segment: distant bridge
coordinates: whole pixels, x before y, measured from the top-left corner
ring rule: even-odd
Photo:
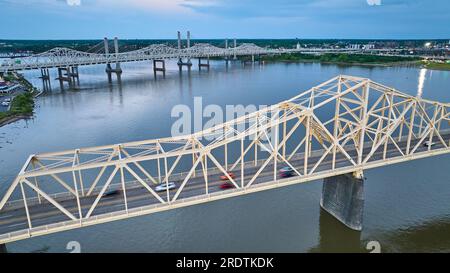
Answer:
[[[432,101],[412,96],[368,79],[349,76],[338,76],[285,101],[224,123],[189,135],[62,151],[29,156],[21,170],[0,201],[0,244],[42,235],[218,200],[325,178],[321,206],[349,227],[358,230],[362,229],[363,182],[361,178],[364,170],[449,153],[450,149],[450,104]],[[226,180],[231,190],[218,187]],[[279,168],[286,168],[284,174],[280,176]],[[174,189],[169,189],[169,182],[174,182]],[[161,192],[157,188],[166,185]]]
[[[199,70],[204,67],[210,69],[209,58],[223,57],[227,62],[240,56],[250,56],[253,63],[255,60],[255,56],[294,53],[316,54],[331,53],[356,52],[356,50],[350,49],[323,49],[319,48],[295,49],[275,49],[263,48],[251,43],[245,43],[238,46],[234,38],[233,48],[228,46],[228,40],[225,40],[225,47],[221,48],[205,43],[198,43],[192,46],[190,43],[190,32],[187,33],[187,39],[185,47],[182,43],[180,31],[178,33],[178,45],[176,48],[163,44],[154,44],[141,49],[125,52],[120,52],[118,39],[116,37],[113,42],[113,47],[110,51],[110,44],[107,38],[102,42],[89,49],[88,52],[84,52],[68,48],[55,48],[45,52],[22,58],[12,58],[0,61],[0,73],[37,69],[41,69],[41,77],[43,80],[43,91],[47,91],[51,90],[50,74],[49,69],[53,68],[57,68],[58,72],[58,79],[62,90],[64,87],[64,82],[67,82],[70,88],[75,87],[79,82],[78,66],[106,64],[106,72],[108,76],[108,81],[112,81],[112,74],[115,74],[119,80],[122,72],[121,63],[141,61],[152,61],[154,76],[156,77],[158,73],[166,74],[166,68],[165,61],[169,59],[177,59],[180,72],[185,65],[190,71],[192,64],[191,59],[197,58]]]
[[[188,48],[176,48],[163,44],[156,44],[137,50],[127,52],[115,53],[95,53],[83,52],[67,48],[55,48],[45,52],[27,57],[11,59],[1,62],[0,68],[0,72],[14,71],[34,69],[57,68],[63,68],[71,66],[78,66],[142,61],[153,60],[180,59],[206,58],[213,57],[227,57],[232,58],[236,56],[243,56],[294,53],[308,53],[310,54],[327,53],[352,52],[356,50],[344,49],[287,49],[275,49],[263,48],[250,43],[245,43],[233,48],[221,48],[208,44],[198,43]]]
[[[73,67],[89,65],[104,64],[108,64],[107,73],[121,73],[120,63],[142,61],[158,61],[163,62],[168,59],[178,59],[180,68],[184,65],[191,66],[190,59],[199,58],[221,57],[229,59],[234,59],[238,56],[251,56],[254,61],[254,56],[265,55],[271,55],[291,53],[316,54],[335,53],[368,54],[384,56],[413,57],[409,55],[401,55],[399,49],[356,49],[310,48],[299,48],[291,49],[281,48],[277,49],[263,48],[251,43],[244,43],[238,46],[235,39],[232,47],[228,47],[228,40],[226,40],[224,48],[218,47],[205,43],[197,43],[191,47],[190,40],[190,32],[187,33],[187,39],[185,47],[182,43],[180,32],[178,32],[178,46],[174,47],[164,44],[154,44],[141,49],[125,52],[119,52],[118,38],[114,38],[114,45],[112,50],[109,49],[109,42],[106,37],[103,41],[86,52],[79,51],[67,48],[55,48],[45,52],[20,58],[13,58],[0,61],[0,73],[4,73],[10,71],[17,71],[35,69],[39,69],[46,70],[50,68],[55,68],[64,69],[65,75],[60,72],[59,78],[71,82],[74,77],[78,77],[78,73],[77,69],[73,70]],[[417,57],[439,59],[446,59],[449,57],[435,56],[414,56]],[[160,71],[165,72],[165,66],[157,68],[154,62],[155,72]],[[45,78],[49,76],[48,72],[44,71],[42,76]],[[111,68],[109,64],[117,64],[115,69]],[[209,66],[209,63],[201,65],[199,61],[199,66]],[[187,58],[187,63],[182,60]]]

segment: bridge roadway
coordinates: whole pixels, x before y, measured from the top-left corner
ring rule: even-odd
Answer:
[[[23,207],[12,206],[4,208],[0,215],[0,234],[6,234],[10,232],[27,229],[28,225],[26,216]],[[49,203],[46,202],[41,204],[35,204],[29,206],[33,227],[42,226],[59,222],[68,221],[67,217]],[[160,203],[157,199],[149,194],[145,188],[141,186],[127,189],[128,210],[129,209]],[[116,211],[125,210],[122,192],[119,194],[101,198],[92,216],[106,214]],[[188,197],[205,195],[205,183],[203,175],[198,175],[197,177],[193,177],[189,180],[178,199],[180,200]],[[273,181],[273,162],[266,166],[264,170],[258,177],[252,185],[272,183],[278,183]],[[220,189],[219,186],[224,181],[220,181],[218,174],[208,174],[209,194],[221,191],[225,193],[229,191]],[[82,215],[85,215],[96,198],[96,194],[91,194],[93,195],[81,198]],[[78,215],[78,208],[75,198],[59,202],[74,215]],[[245,167],[245,174],[244,181],[247,183],[258,170],[262,164],[262,162],[255,166],[253,163],[252,166]],[[336,161],[336,169],[348,167],[352,167],[350,162],[341,154],[337,154]],[[329,154],[316,170],[315,173],[331,170],[331,154]],[[370,167],[370,163],[383,162],[383,152],[381,148],[374,155],[375,160],[369,161],[367,169],[387,164],[374,164]],[[303,154],[297,154],[290,162],[293,166],[299,170],[303,170]],[[321,151],[314,151],[309,158],[309,171],[315,165],[322,155]],[[394,144],[389,144],[386,158],[390,159],[401,156]],[[414,154],[423,157],[431,156],[426,146],[422,144]],[[346,146],[347,151],[353,159],[356,155],[356,151],[354,147]],[[446,147],[441,143],[437,143],[432,147],[432,151],[438,151]],[[233,171],[236,175],[235,181],[240,185],[240,169],[237,168]],[[447,144],[450,140],[450,131],[442,135]],[[403,151],[406,147],[406,141],[404,140],[397,143]],[[173,181],[177,184],[177,189],[171,190],[170,196],[172,197],[180,185],[181,181]],[[316,179],[311,179],[299,178],[297,183],[307,182]],[[164,200],[167,196],[166,191],[158,193]],[[370,151],[371,147],[365,147],[363,153],[367,155]],[[277,169],[287,166],[280,162]],[[412,142],[411,148],[419,141],[418,140]],[[279,181],[283,181],[280,177]]]
[[[224,57],[232,58],[235,56],[252,56],[275,54],[300,53],[307,54],[338,53],[348,53],[355,52],[358,50],[346,49],[325,49],[319,48],[285,49],[276,49],[262,48],[253,44],[244,44],[235,48],[220,48],[207,44],[197,44],[191,47],[179,49],[170,47],[166,45],[158,45],[157,44],[138,50],[119,53],[96,54],[78,51],[67,48],[56,48],[43,53],[22,58],[23,59],[8,59],[0,63],[0,72],[16,71],[36,69],[59,68],[65,68],[71,66],[78,66],[121,63],[143,61],[177,59],[185,59]]]
[[[46,52],[21,58],[12,58],[0,62],[0,73],[34,69],[63,68],[74,66],[80,66],[100,64],[109,64],[152,60],[204,58],[217,57],[254,56],[260,55],[281,54],[298,53],[319,55],[329,53],[366,54],[384,56],[411,57],[431,58],[444,60],[448,59],[448,56],[405,55],[398,53],[392,53],[400,51],[395,49],[373,49],[369,50],[353,49],[310,48],[290,49],[279,48],[277,49],[264,48],[251,44],[243,44],[234,48],[221,48],[213,46],[209,44],[197,44],[188,48],[174,48],[161,44],[155,44],[148,47],[134,51],[100,54],[83,52],[66,48],[55,48]]]

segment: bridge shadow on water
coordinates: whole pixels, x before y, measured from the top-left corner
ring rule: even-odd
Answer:
[[[322,209],[320,209],[319,222],[319,241],[317,246],[311,249],[307,252],[318,253],[333,253],[337,252],[342,253],[342,252],[349,253],[360,252],[364,252],[364,248],[361,244],[361,232],[354,231],[345,226],[341,223],[338,220]]]
[[[450,217],[446,217],[435,219],[416,225],[411,225],[388,231],[377,231],[363,230],[363,233],[350,230],[321,208],[319,223],[319,241],[317,246],[310,249],[308,252],[317,253],[368,253],[372,250],[365,249],[370,240],[365,237],[375,238],[379,242],[382,253],[409,253],[432,252],[450,252]]]

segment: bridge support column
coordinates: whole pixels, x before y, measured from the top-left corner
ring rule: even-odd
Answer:
[[[202,63],[202,58],[199,57],[198,60],[198,67],[200,71],[202,67],[206,67],[208,71],[210,69],[209,56],[206,60],[208,61],[206,63]]]
[[[79,81],[79,77],[78,66],[72,66],[70,67],[69,68],[69,74],[71,78],[73,83],[75,83],[75,81],[78,86],[80,82]]]
[[[187,66],[189,72],[191,71],[192,63],[190,59],[189,58],[186,62],[182,62],[184,61],[180,58],[177,64],[178,64],[179,68],[179,71],[182,72],[182,68],[183,66]]]
[[[46,91],[51,91],[51,84],[49,70],[48,68],[41,68],[41,78],[43,82],[43,91],[48,92]]]
[[[111,64],[107,64],[106,69],[107,70],[105,70],[108,75],[108,78],[111,82],[112,77],[112,73],[115,73],[117,78],[119,79],[121,77],[122,71],[121,66],[120,68],[120,63],[116,63],[116,67],[114,68],[112,68]]]
[[[108,76],[108,80],[111,81],[112,79],[112,73],[115,73],[117,78],[119,79],[121,77],[122,71],[121,66],[120,68],[120,63],[116,63],[116,68],[112,68],[111,64],[107,64],[106,69],[107,70],[105,70]]]
[[[114,39],[114,45],[116,57],[116,67],[115,69],[117,74],[121,74],[122,72],[121,65],[119,61],[118,62],[119,52],[118,38],[116,36]]]
[[[9,253],[7,251],[6,244],[0,244],[0,253]]]
[[[66,67],[58,68],[58,79],[60,83],[61,89],[64,89],[64,81],[68,82],[69,86],[69,88],[73,88],[76,82],[79,86],[79,80],[78,67],[76,66],[70,66]]]
[[[180,74],[182,72],[182,68],[183,66],[187,66],[189,72],[191,71],[192,63],[189,57],[185,63],[180,55],[178,62],[177,62],[179,69]],[[181,50],[182,48],[181,34],[179,30],[177,33],[178,43],[178,49]],[[191,47],[190,46],[190,33],[188,30],[187,35],[187,48]]]
[[[230,56],[228,55],[227,55],[224,57],[226,66],[228,68]],[[228,50],[229,48],[228,43],[228,39],[229,38],[225,39],[225,49]]]
[[[155,80],[156,78],[158,70],[159,72],[160,70],[163,74],[163,76],[164,78],[166,74],[165,61],[165,60],[153,60],[153,69]],[[162,64],[162,66],[160,67],[158,67],[158,63]]]
[[[359,173],[345,174],[327,178],[324,179],[321,199],[320,204],[322,208],[348,227],[354,230],[361,231],[362,229],[364,198],[364,183],[363,172]]]
[[[233,56],[233,60],[237,60],[236,51],[237,43],[235,38],[234,40],[234,49]]]
[[[106,72],[108,76],[108,81],[111,82],[112,80],[112,73],[115,73],[118,80],[120,81],[121,76],[122,72],[121,66],[119,61],[116,61],[115,66],[115,68],[112,68],[111,64],[109,62],[106,66]],[[118,39],[116,36],[114,39],[114,45],[115,53],[113,56],[117,59],[119,52]],[[109,52],[109,43],[107,38],[104,38],[105,55],[106,54],[107,55],[111,54]]]

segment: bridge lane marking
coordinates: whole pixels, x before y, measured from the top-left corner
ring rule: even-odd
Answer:
[[[13,227],[23,225],[28,225],[24,222],[19,223],[6,226],[8,227]]]

